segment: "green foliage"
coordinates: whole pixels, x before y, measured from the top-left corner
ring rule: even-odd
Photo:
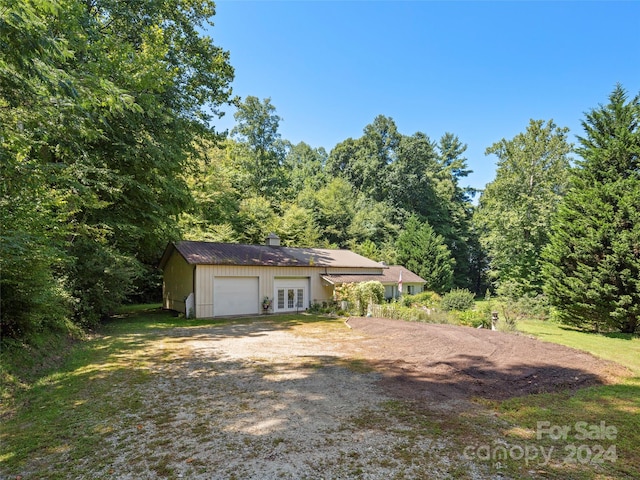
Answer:
[[[142,4],[114,0],[80,1],[27,0],[19,2],[0,0],[0,166],[3,180],[0,201],[2,219],[2,334],[19,335],[50,324],[60,324],[69,304],[75,308],[75,318],[89,324],[110,310],[129,293],[140,262],[154,265],[166,242],[177,234],[175,219],[190,205],[190,192],[183,176],[199,153],[196,140],[218,138],[210,123],[222,103],[233,101],[229,85],[234,75],[225,52],[199,33],[215,12],[213,2],[206,0],[155,1]]]
[[[260,196],[256,197],[246,197],[241,201],[237,220],[237,229],[242,243],[257,244],[262,244],[269,233],[276,230],[277,222],[277,217],[270,200],[267,197]]]
[[[314,221],[313,214],[310,210],[295,204],[284,205],[284,212],[279,223],[275,228],[275,232],[280,236],[282,245],[302,247],[312,247],[318,245],[320,240],[320,236],[318,232]]]
[[[422,307],[426,307],[431,309],[435,308],[439,306],[442,298],[440,295],[435,292],[431,291],[424,291],[414,295],[403,295],[400,300],[403,305],[407,306],[416,305]]]
[[[455,317],[451,322],[462,326],[466,326],[474,328],[491,328],[491,315],[481,310],[473,310],[469,309],[464,311],[452,311],[451,314]]]
[[[366,313],[368,306],[375,304],[381,304],[384,300],[384,286],[378,281],[369,281],[367,282],[362,282],[354,284],[353,293],[354,299],[357,305],[358,311],[361,316]]]
[[[393,302],[388,304],[376,305],[373,311],[373,315],[377,317],[410,321],[429,323],[448,323],[448,320],[444,317],[440,315],[436,315],[424,309],[407,306],[400,303]]]
[[[343,179],[339,178],[334,178],[324,187],[320,190],[311,193],[307,209],[308,207],[314,214],[316,223],[327,243],[343,248],[347,246],[348,238],[348,230],[355,214],[355,205],[356,197],[349,183]]]
[[[71,304],[61,279],[54,278],[52,260],[49,252],[40,250],[35,245],[24,256],[14,253],[7,255],[6,237],[2,237],[2,253],[0,257],[0,291],[0,330],[3,336],[8,336],[14,338],[28,338],[43,330],[50,329],[58,330],[66,328]],[[29,243],[20,246],[30,247]]]
[[[129,256],[120,253],[110,245],[79,238],[71,247],[70,252],[75,261],[69,270],[71,274],[69,290],[74,299],[76,322],[81,325],[92,327],[109,315],[113,314],[116,310],[129,296],[135,292],[135,282],[142,273],[143,269],[139,262]]]
[[[629,333],[640,331],[640,95],[628,101],[626,93],[619,85],[609,96],[609,104],[589,112],[583,122],[585,137],[579,139],[581,147],[577,150],[583,159],[573,171],[571,188],[560,207],[554,221],[550,244],[545,252],[545,291],[562,322],[597,331],[617,330]]]
[[[473,293],[466,289],[454,289],[449,292],[444,294],[440,303],[441,308],[446,311],[453,311],[451,310],[464,311],[473,308],[475,299]]]
[[[257,97],[249,96],[238,105],[238,109],[234,116],[237,123],[231,133],[238,143],[235,153],[236,161],[242,164],[247,174],[248,183],[241,190],[249,189],[252,195],[274,197],[283,189],[285,176],[282,166],[286,153],[286,145],[281,139],[278,130],[281,118],[275,113],[275,108],[268,97],[261,102]]]
[[[284,162],[284,167],[288,177],[288,190],[294,196],[307,187],[318,189],[325,185],[327,180],[326,175],[325,166],[328,155],[324,148],[320,147],[315,149],[302,141],[299,144],[291,146],[288,150]]]
[[[412,216],[407,221],[396,242],[397,256],[398,262],[427,281],[426,287],[437,292],[444,292],[451,288],[453,281],[453,269],[455,262],[441,236],[436,234],[431,226],[427,223],[420,223],[416,217]]]
[[[551,121],[531,120],[525,132],[517,135],[511,140],[504,139],[488,148],[486,154],[495,154],[498,158],[498,166],[495,180],[488,184],[479,201],[479,206],[474,217],[480,241],[489,254],[492,279],[498,284],[507,281],[520,282],[524,291],[540,292],[542,284],[540,255],[547,242],[551,219],[567,186],[571,146],[567,140],[568,129],[558,127]]]

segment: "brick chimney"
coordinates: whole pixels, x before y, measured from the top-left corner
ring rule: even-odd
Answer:
[[[276,234],[272,232],[267,236],[266,241],[266,245],[269,246],[280,246],[280,239]]]

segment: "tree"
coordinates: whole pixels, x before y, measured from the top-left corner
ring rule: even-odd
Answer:
[[[550,242],[545,251],[545,291],[564,323],[601,331],[613,329],[632,334],[640,329],[640,94],[628,101],[625,91],[619,84],[610,95],[608,104],[589,111],[582,123],[586,136],[578,138],[580,147],[576,150],[582,159],[572,173],[571,188],[561,203],[554,220]]]
[[[284,172],[282,166],[286,153],[286,144],[282,141],[278,129],[281,118],[276,114],[276,110],[268,97],[261,102],[257,97],[249,96],[238,106],[238,111],[234,114],[237,124],[231,131],[232,137],[238,141],[240,148],[236,150],[237,158],[245,167],[249,175],[249,182],[248,186],[254,195],[276,196],[277,192],[283,187]]]
[[[302,204],[314,213],[315,222],[327,244],[341,248],[346,248],[349,239],[348,230],[355,214],[355,208],[356,196],[348,182],[341,178],[334,178],[323,188],[317,191],[307,191],[306,198],[300,198]]]
[[[312,212],[307,209],[295,204],[283,206],[284,213],[279,224],[275,229],[281,239],[283,245],[297,247],[316,247],[319,243],[319,234],[318,229],[314,221]]]
[[[427,281],[426,288],[440,293],[448,291],[452,288],[455,261],[445,243],[443,237],[435,233],[434,229],[427,223],[420,223],[416,216],[411,216],[406,223],[396,242],[397,262],[414,272]]]
[[[270,200],[262,196],[256,197],[246,197],[240,203],[240,209],[238,215],[238,231],[239,237],[242,243],[253,244],[262,244],[269,233],[275,231],[278,223],[278,220]]]
[[[437,196],[431,176],[438,170],[438,156],[435,145],[425,133],[418,132],[411,136],[402,136],[397,149],[396,160],[389,167],[386,183],[389,201],[398,209],[417,214],[424,219],[435,211],[440,212]]]
[[[482,194],[474,217],[481,241],[490,258],[490,272],[494,281],[499,285],[506,282],[517,283],[522,293],[540,293],[542,288],[541,253],[548,241],[548,235],[552,216],[566,189],[570,163],[569,154],[571,146],[567,141],[568,129],[558,127],[551,121],[531,120],[525,132],[517,135],[511,140],[503,139],[487,149],[485,154],[495,154],[498,158],[498,166],[495,180],[488,185]]]
[[[238,222],[238,215],[242,195],[235,185],[242,183],[237,179],[243,175],[234,163],[229,153],[235,143],[229,139],[222,143],[203,147],[198,160],[192,167],[183,174],[193,200],[189,207],[180,214],[179,219],[180,237],[184,239],[223,242],[230,242],[237,241],[238,236],[234,228]]]
[[[76,317],[80,322],[101,317],[111,311],[110,299],[120,300],[135,287],[141,264],[154,265],[166,241],[177,235],[176,218],[190,203],[190,192],[182,176],[198,153],[196,146],[200,138],[215,140],[219,137],[210,123],[219,113],[219,105],[233,101],[229,85],[234,75],[226,53],[198,32],[215,12],[213,1],[182,0],[135,3],[112,0],[79,1],[26,0],[21,2],[0,0],[0,113],[3,179],[7,181],[2,192],[3,224],[3,260],[16,266],[28,258],[32,249],[42,254],[38,264],[40,290],[48,277],[65,304],[77,306]],[[21,280],[3,277],[3,302],[11,302],[20,289]],[[16,314],[16,308],[2,308],[3,324]],[[35,306],[38,298],[51,298],[45,294],[32,296],[31,306]],[[37,224],[21,221],[29,217],[38,218]],[[8,205],[16,202],[23,202],[19,210]]]
[[[64,193],[55,188],[49,188],[49,178],[55,174],[55,167],[44,161],[39,154],[46,146],[46,135],[57,135],[66,128],[57,119],[66,118],[74,102],[69,87],[71,76],[56,66],[70,58],[73,54],[66,41],[51,32],[46,21],[47,15],[59,15],[59,7],[52,3],[14,2],[0,1],[0,178],[0,220],[2,224],[0,230],[0,332],[2,336],[25,337],[44,328],[63,327],[70,307],[63,282],[56,278],[55,271],[59,267],[64,254],[63,242],[67,231],[68,212],[61,208],[64,204]]]
[[[315,149],[302,141],[296,145],[290,147],[284,160],[284,166],[288,176],[288,188],[295,196],[307,186],[317,189],[322,188],[326,183],[326,176],[324,169],[327,158],[327,154],[323,147]]]
[[[395,211],[385,202],[376,202],[362,194],[358,196],[355,205],[355,211],[348,229],[348,233],[351,246],[370,240],[377,245],[381,245],[396,238],[399,227],[396,220],[394,219]]]
[[[363,193],[377,201],[381,201],[386,196],[386,176],[389,165],[394,162],[397,148],[401,137],[394,122],[391,118],[378,115],[373,122],[365,127],[361,138],[354,140],[350,138],[339,144],[332,150],[327,161],[328,172],[333,175],[339,175],[348,180],[356,191]]]
[[[441,210],[445,212],[442,219],[438,221],[427,216],[428,221],[433,225],[436,232],[443,236],[456,262],[454,272],[454,284],[459,287],[469,287],[473,285],[472,278],[477,275],[473,261],[475,254],[473,250],[475,244],[471,224],[473,208],[472,199],[476,193],[474,189],[460,186],[459,181],[472,172],[467,167],[466,159],[463,155],[468,146],[462,143],[456,135],[447,132],[441,138],[438,144],[438,174],[434,179],[435,189]]]

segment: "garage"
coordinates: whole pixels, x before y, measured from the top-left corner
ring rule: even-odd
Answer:
[[[259,284],[258,277],[215,277],[214,282],[214,316],[226,316],[255,314],[259,314]]]

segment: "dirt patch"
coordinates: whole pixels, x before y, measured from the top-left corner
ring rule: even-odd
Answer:
[[[384,372],[383,384],[388,390],[404,397],[435,400],[467,399],[473,397],[492,399],[503,399],[531,394],[583,388],[591,385],[608,383],[611,378],[627,373],[622,367],[599,359],[587,353],[559,345],[544,342],[522,335],[441,324],[428,324],[376,318],[358,318],[349,318],[347,323],[356,331],[367,335],[356,347],[358,354],[370,360]]]

